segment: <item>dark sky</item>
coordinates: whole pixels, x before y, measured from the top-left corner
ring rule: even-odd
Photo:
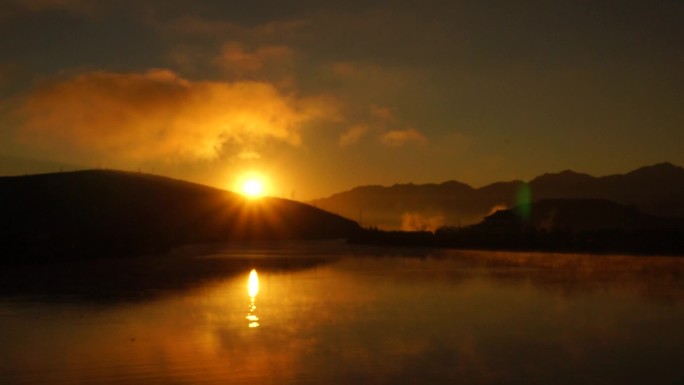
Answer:
[[[269,179],[271,194],[305,199],[323,196],[361,184],[424,183],[454,179],[478,186],[499,180],[524,179],[568,168],[597,175],[626,172],[638,166],[666,161],[684,165],[684,3],[680,1],[315,1],[284,2],[176,1],[2,0],[0,8],[0,172],[6,174],[53,170],[57,166],[138,169],[230,188],[241,175],[254,171]]]

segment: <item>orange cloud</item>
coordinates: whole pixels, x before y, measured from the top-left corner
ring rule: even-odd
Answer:
[[[224,145],[236,145],[253,151],[255,144],[271,140],[297,145],[301,143],[300,130],[302,125],[321,118],[334,111],[333,101],[325,99],[303,99],[282,94],[273,85],[263,82],[234,82],[190,81],[169,70],[157,69],[141,73],[118,73],[99,71],[84,73],[71,78],[38,87],[27,94],[18,110],[23,122],[19,128],[19,136],[25,143],[67,154],[92,154],[108,158],[134,160],[170,159],[212,159],[220,155]]]
[[[254,160],[259,159],[261,158],[261,154],[255,151],[251,151],[251,150],[246,149],[244,150],[238,154],[238,158],[244,160]]]
[[[383,134],[380,138],[380,142],[388,146],[398,147],[411,142],[422,144],[428,143],[426,137],[418,131],[412,128],[401,130],[395,130],[389,131]]]
[[[368,130],[368,126],[362,124],[358,124],[351,127],[340,136],[339,141],[340,146],[344,147],[348,146],[357,142],[365,135]]]
[[[370,112],[371,116],[380,121],[386,123],[393,122],[397,120],[390,108],[374,105],[370,105]]]
[[[491,207],[487,214],[487,216],[491,215],[499,211],[508,209],[508,206],[502,203],[498,204],[497,204]]]
[[[433,232],[445,225],[445,216],[441,213],[427,214],[416,212],[404,212],[401,217],[402,222],[401,229],[405,231],[429,231]]]

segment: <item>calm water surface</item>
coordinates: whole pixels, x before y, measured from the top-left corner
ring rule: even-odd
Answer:
[[[337,243],[324,243],[314,246],[298,244],[236,248],[140,262],[132,261],[75,264],[65,268],[41,267],[8,269],[0,278],[0,384],[549,384],[673,384],[684,377],[684,263],[681,259],[450,251],[421,251],[357,248]]]

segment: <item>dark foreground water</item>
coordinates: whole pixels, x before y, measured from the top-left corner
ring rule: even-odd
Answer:
[[[684,376],[684,260],[673,258],[563,255],[356,248],[339,243],[312,244],[257,245],[213,251],[187,250],[177,255],[137,260],[89,262],[60,267],[28,267],[4,269],[0,277],[0,384],[647,384],[677,384]]]

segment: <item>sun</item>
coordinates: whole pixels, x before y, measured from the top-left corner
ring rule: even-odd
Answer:
[[[254,178],[249,178],[243,182],[242,187],[242,191],[245,196],[252,198],[256,198],[264,196],[264,184],[261,180]]]
[[[236,175],[234,180],[233,178],[232,191],[240,193],[246,198],[255,199],[263,197],[270,196],[272,188],[272,180],[269,175],[258,171],[245,171]]]

